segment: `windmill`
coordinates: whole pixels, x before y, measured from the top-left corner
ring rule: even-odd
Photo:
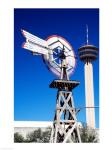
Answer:
[[[76,116],[76,111],[74,103],[72,90],[80,84],[80,82],[78,81],[73,81],[69,79],[70,76],[73,72],[75,68],[76,64],[76,59],[74,51],[71,45],[63,38],[61,36],[53,35],[49,37],[45,40],[38,38],[40,37],[35,36],[28,32],[22,29],[22,33],[26,40],[27,41],[23,43],[22,47],[30,51],[35,55],[42,55],[45,63],[51,72],[58,76],[59,79],[55,80],[53,80],[49,87],[51,88],[55,88],[58,90],[57,94],[56,103],[56,107],[53,124],[51,134],[50,142],[52,143],[56,143],[77,142],[81,142],[79,128]]]

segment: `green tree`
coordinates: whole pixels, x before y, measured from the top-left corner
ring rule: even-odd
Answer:
[[[49,143],[50,141],[51,131],[51,127],[47,127],[47,128],[42,130],[41,128],[38,129],[33,131],[33,132],[28,133],[26,137],[26,139],[24,139],[24,137],[20,134],[18,132],[14,134],[14,142],[23,143],[21,142],[28,143],[34,143],[32,142],[41,143]],[[80,129],[80,131],[81,139],[82,143],[94,143],[99,141],[98,138],[98,134],[95,129],[91,129],[90,127],[87,127],[84,123]],[[74,138],[72,139],[74,142],[74,143],[78,142],[76,140],[77,134],[76,136],[75,131],[73,135]],[[68,141],[67,141],[68,143],[70,142]]]
[[[16,132],[15,134],[14,132],[14,142],[17,143],[23,143],[24,142],[24,138],[20,133]]]
[[[30,133],[28,133],[26,137],[27,137],[26,141],[29,142],[37,142],[41,143],[42,141],[42,132],[40,128]]]
[[[93,129],[84,125],[81,129],[81,139],[83,143],[94,143],[98,142],[98,134],[95,129]]]
[[[52,131],[51,127],[47,127],[47,129],[43,132],[42,137],[43,144],[44,143],[49,143],[51,134],[51,129]]]

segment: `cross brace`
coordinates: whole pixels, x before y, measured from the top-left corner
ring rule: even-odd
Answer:
[[[52,129],[50,142],[53,143],[59,143],[64,142],[62,143],[71,142],[69,143],[77,142],[81,142],[80,134],[79,133],[78,122],[77,122],[75,110],[74,105],[72,93],[71,91],[58,91],[57,96],[56,105],[57,103],[56,108],[56,110],[53,124],[53,128]]]

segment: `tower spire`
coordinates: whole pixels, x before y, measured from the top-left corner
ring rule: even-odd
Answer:
[[[88,25],[86,23],[86,43],[88,46]]]

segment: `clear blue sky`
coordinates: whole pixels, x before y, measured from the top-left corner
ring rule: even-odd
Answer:
[[[59,35],[63,37],[73,46],[75,53],[77,57],[77,65],[73,75],[71,77],[72,80],[76,80],[80,81],[80,85],[76,88],[73,91],[74,98],[76,107],[80,107],[85,106],[85,100],[84,77],[84,64],[79,60],[78,53],[78,48],[86,43],[86,24],[88,24],[89,30],[89,43],[99,47],[99,9],[15,9],[14,12],[14,79],[14,119],[17,121],[52,121],[54,117],[54,113],[56,105],[56,98],[57,90],[49,88],[49,84],[57,77],[48,70],[44,64],[41,56],[33,56],[30,52],[20,47],[25,40],[21,33],[21,29],[24,29],[29,32],[45,40],[49,36],[55,34]],[[93,63],[94,71],[94,82],[95,104],[97,106],[99,106],[99,58]],[[85,110],[82,110],[77,116],[79,121],[85,122]],[[100,110],[96,109],[96,127],[99,127],[99,111]]]

